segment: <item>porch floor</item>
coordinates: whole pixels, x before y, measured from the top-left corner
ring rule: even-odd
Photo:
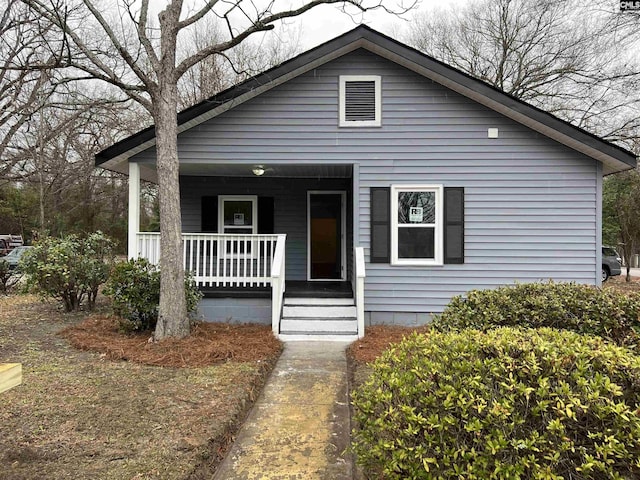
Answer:
[[[286,281],[285,297],[290,298],[301,298],[305,297],[322,298],[353,298],[352,286],[350,282],[335,281]],[[271,287],[200,287],[205,298],[271,298]]]

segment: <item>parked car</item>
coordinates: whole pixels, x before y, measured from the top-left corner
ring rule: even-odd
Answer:
[[[0,234],[0,256],[8,254],[10,252],[15,248],[24,245],[23,239],[21,235],[14,235]]]
[[[612,247],[604,246],[602,248],[602,281],[604,282],[611,276],[616,276],[621,274],[621,265],[622,261],[620,255]]]
[[[0,262],[4,261],[9,264],[9,269],[13,270],[17,269],[20,259],[24,253],[34,247],[28,246],[20,246],[15,248],[8,254],[4,257],[0,258]]]

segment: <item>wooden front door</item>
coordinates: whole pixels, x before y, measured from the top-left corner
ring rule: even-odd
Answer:
[[[344,271],[343,265],[344,261],[343,243],[344,237],[344,202],[345,194],[341,192],[309,192],[308,200],[309,258],[309,280],[342,280]]]

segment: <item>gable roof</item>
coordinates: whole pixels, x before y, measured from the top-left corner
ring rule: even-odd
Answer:
[[[364,25],[360,25],[352,30],[215,95],[178,113],[178,133],[182,132],[214,117],[274,87],[358,48],[363,48],[420,74],[450,89],[537,131],[542,134],[589,156],[603,163],[603,174],[609,174],[633,168],[637,165],[636,156],[631,152],[573,125],[442,62]],[[127,158],[155,145],[155,127],[151,126],[114,144],[96,155],[96,165],[126,173]]]

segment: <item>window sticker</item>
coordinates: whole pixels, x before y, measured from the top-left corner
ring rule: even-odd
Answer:
[[[422,222],[423,216],[423,207],[410,207],[410,209],[409,218],[410,222],[418,222],[418,223]]]

